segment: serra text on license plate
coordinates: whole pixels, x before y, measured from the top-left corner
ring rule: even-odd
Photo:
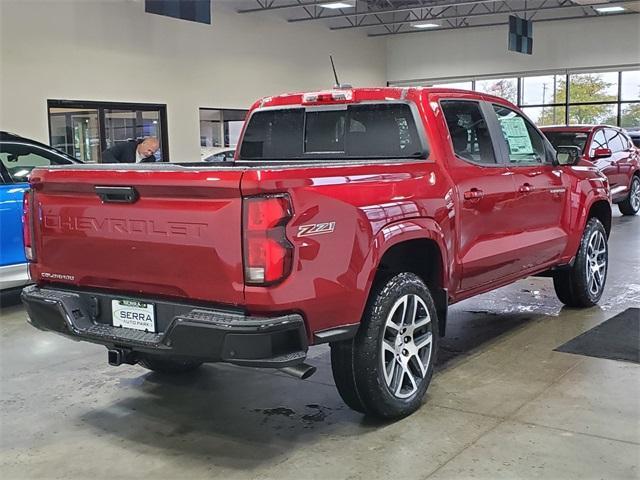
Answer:
[[[150,303],[128,300],[112,300],[112,318],[113,326],[151,332],[156,332],[155,321],[155,314],[154,305]]]

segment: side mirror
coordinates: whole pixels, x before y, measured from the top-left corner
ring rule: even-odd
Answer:
[[[556,149],[556,161],[557,165],[564,166],[570,166],[575,165],[579,162],[581,155],[581,151],[579,147],[575,146],[558,146]]]
[[[607,158],[611,157],[612,153],[612,151],[608,148],[599,148],[595,149],[593,154],[592,157],[594,159]]]

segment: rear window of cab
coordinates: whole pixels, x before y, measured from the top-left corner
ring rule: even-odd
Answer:
[[[419,137],[413,113],[408,104],[385,103],[380,104],[336,105],[317,107],[299,107],[293,108],[258,110],[251,116],[244,135],[239,154],[239,160],[335,159],[386,158],[420,158],[426,153],[423,140]]]

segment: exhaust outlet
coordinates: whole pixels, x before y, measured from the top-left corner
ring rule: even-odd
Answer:
[[[309,365],[305,363],[301,363],[295,365],[284,367],[279,370],[283,372],[301,380],[307,379],[315,373],[317,369],[316,367]]]

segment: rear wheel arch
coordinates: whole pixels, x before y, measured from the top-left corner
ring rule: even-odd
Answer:
[[[600,199],[602,200],[596,200],[590,207],[587,215],[585,221],[585,228],[591,218],[597,218],[601,222],[605,229],[608,238],[611,232],[612,216],[611,207],[608,201]]]
[[[386,281],[397,274],[405,272],[413,273],[422,279],[432,293],[438,315],[439,334],[443,337],[446,326],[446,316],[448,304],[448,293],[446,287],[447,270],[442,247],[432,236],[423,236],[421,237],[402,240],[389,245],[382,253],[375,269],[375,273],[369,287],[368,296],[374,291],[374,287]]]

